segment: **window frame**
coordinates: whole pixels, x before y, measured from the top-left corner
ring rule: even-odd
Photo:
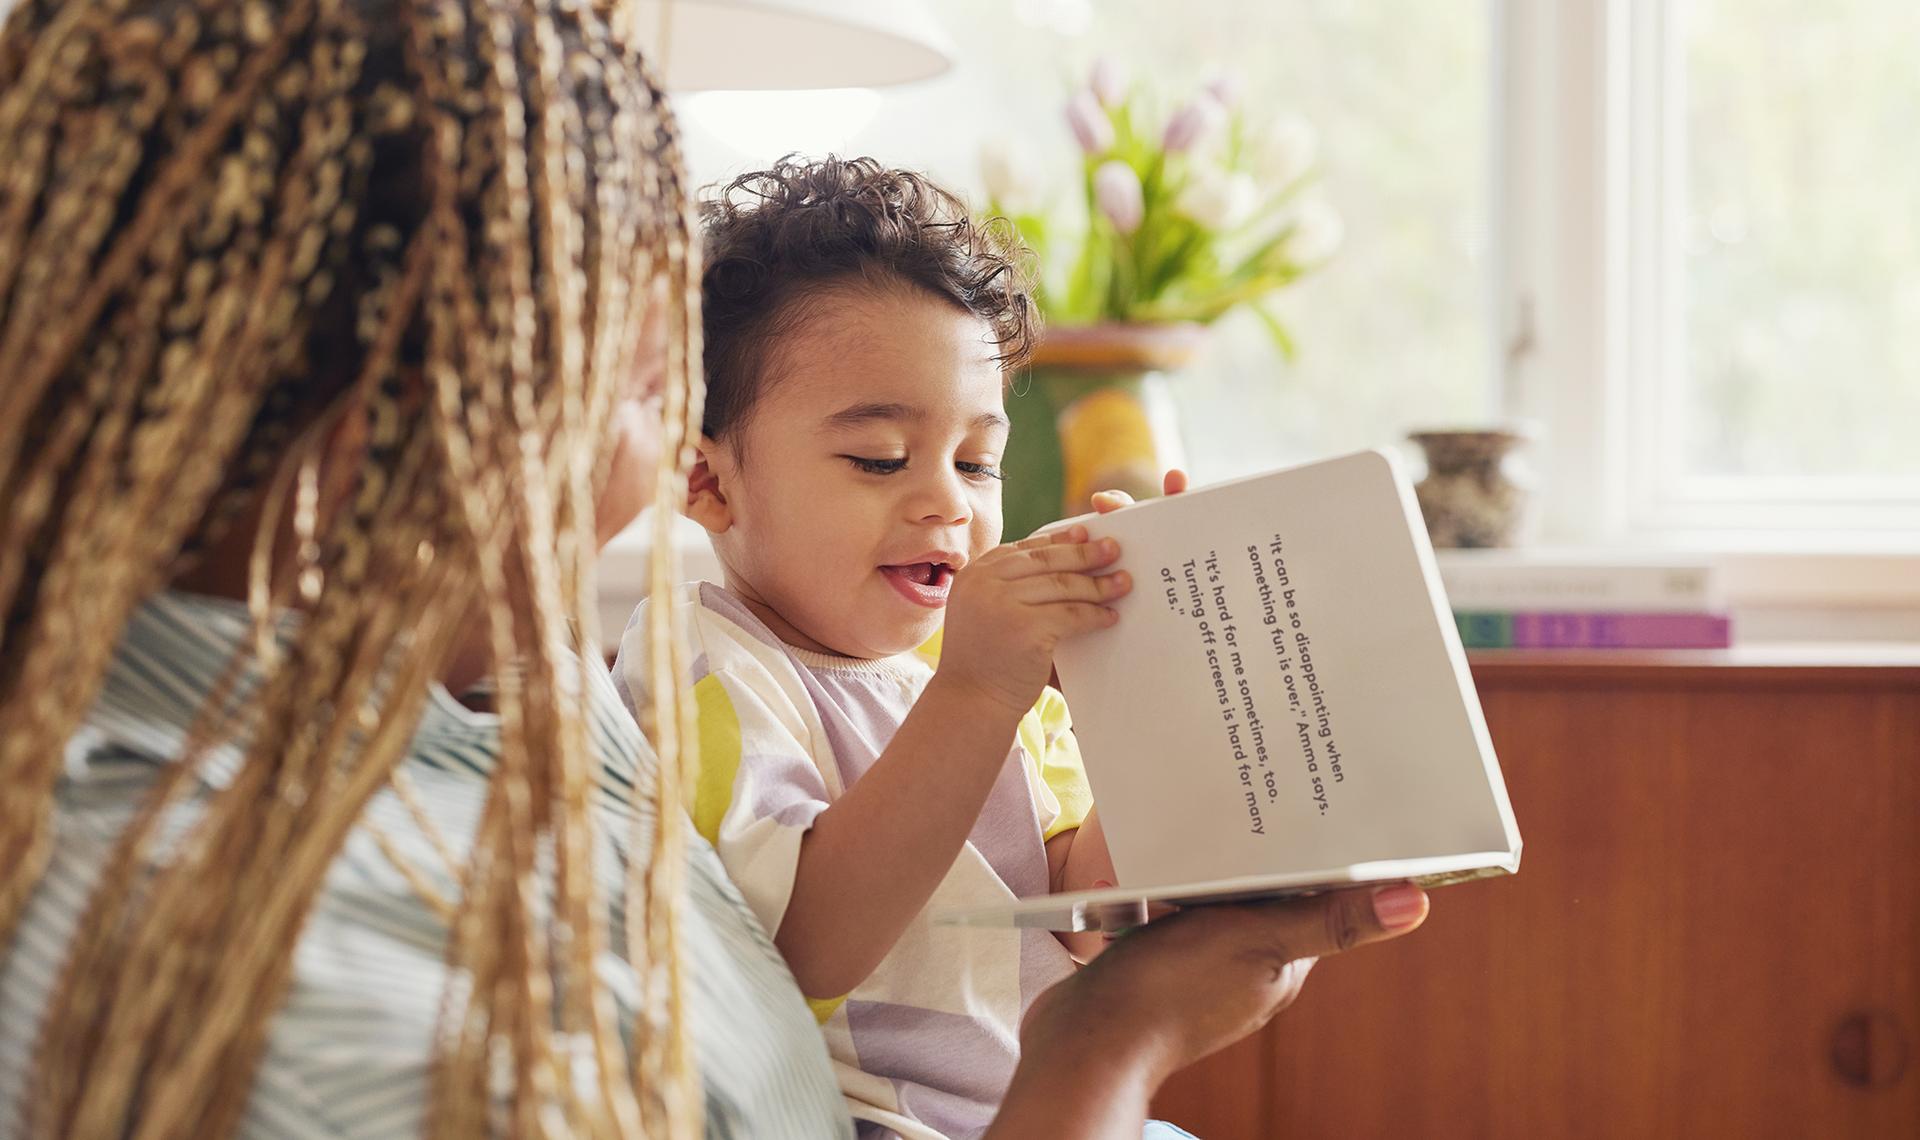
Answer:
[[[1541,504],[1540,539],[1564,545],[1685,549],[1920,552],[1920,481],[1834,478],[1768,479],[1687,475],[1678,468],[1680,418],[1669,413],[1686,363],[1683,232],[1685,209],[1683,3],[1653,0],[1490,0],[1495,31],[1493,232],[1504,240],[1495,258],[1492,309],[1501,406],[1510,418],[1533,427]]]
[[[1596,562],[1627,549],[1709,557],[1718,565],[1741,641],[1920,639],[1920,500],[1884,502],[1804,485],[1755,496],[1753,485],[1689,499],[1668,498],[1632,428],[1677,355],[1663,325],[1674,317],[1659,277],[1661,248],[1679,249],[1666,232],[1683,200],[1660,201],[1658,166],[1675,139],[1633,124],[1659,110],[1654,83],[1671,81],[1676,67],[1669,0],[1483,0],[1489,28],[1487,215],[1490,244],[1484,279],[1490,408],[1536,432],[1526,456],[1534,474],[1534,545],[1595,552]],[[605,630],[616,635],[644,590],[648,532],[639,524],[615,541],[600,565]],[[705,537],[684,528],[676,540],[693,572],[714,570]]]

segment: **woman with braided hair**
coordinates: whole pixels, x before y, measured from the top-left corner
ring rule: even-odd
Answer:
[[[851,1133],[810,1014],[770,943],[678,808],[689,713],[685,694],[664,686],[636,730],[597,659],[592,600],[596,541],[644,500],[679,503],[701,401],[697,257],[672,115],[623,38],[577,0],[19,0],[0,31],[0,979],[0,1136],[444,1135],[809,1136]],[[996,1135],[1136,1135],[1147,1098],[1168,1072],[1250,1031],[1292,998],[1311,956],[1384,935],[1360,896],[1182,916],[1131,937],[1036,1005]],[[493,712],[470,713],[441,684],[472,651],[499,681]],[[686,675],[669,607],[647,637],[658,677]]]

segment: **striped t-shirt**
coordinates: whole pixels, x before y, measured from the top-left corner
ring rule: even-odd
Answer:
[[[960,855],[930,900],[871,976],[842,998],[814,1003],[847,1101],[863,1138],[896,1135],[918,1140],[979,1135],[990,1124],[1018,1060],[1018,1026],[1030,1001],[1074,969],[1064,946],[1048,931],[942,925],[940,912],[984,907],[1049,891],[1045,839],[1080,825],[1091,807],[1091,795],[1061,696],[1050,688],[1020,724],[1018,736]],[[791,895],[802,837],[815,819],[877,761],[932,676],[937,647],[874,661],[830,657],[785,645],[737,597],[715,584],[682,586],[673,598],[684,616],[700,734],[699,769],[688,790],[696,830],[713,845],[767,931],[777,931]],[[614,671],[623,695],[649,692],[644,634],[649,601],[633,615]]]
[[[445,928],[360,827],[337,859],[297,946],[291,988],[274,1020],[240,1132],[249,1137],[399,1137],[420,1135],[428,1080],[429,1048],[445,980]],[[164,766],[176,758],[188,725],[249,628],[244,606],[176,593],[151,599],[131,619],[86,726],[72,744],[54,804],[56,850],[0,964],[0,1139],[20,1127],[18,1103],[43,1007],[101,867]],[[710,1137],[847,1137],[852,1132],[814,1022],[788,970],[707,845],[695,839],[691,845],[683,947],[691,978],[689,1004],[704,1087]],[[404,767],[457,856],[464,857],[498,751],[498,719],[470,712],[436,686]],[[597,782],[606,843],[599,862],[601,885],[615,908],[610,929],[619,931],[627,812],[649,810],[653,756],[602,670],[594,675],[589,703],[592,739],[603,762]],[[432,848],[397,796],[385,791],[371,802],[366,817],[449,897],[456,892]],[[627,1014],[639,984],[627,963],[612,951],[600,973]],[[226,778],[236,758],[216,752],[206,771],[209,782]]]

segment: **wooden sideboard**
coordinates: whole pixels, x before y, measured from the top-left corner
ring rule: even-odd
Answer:
[[[1299,1002],[1259,1035],[1179,1075],[1156,1102],[1156,1112],[1211,1140],[1259,1138],[1848,1137],[1920,1137],[1920,648],[1857,652],[1640,654],[1508,653],[1476,656],[1474,674],[1525,843],[1520,875],[1437,890],[1427,927],[1407,939],[1320,964]]]

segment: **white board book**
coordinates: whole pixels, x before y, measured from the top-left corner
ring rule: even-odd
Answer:
[[[1522,843],[1411,485],[1391,454],[1370,451],[1258,475],[1075,520],[1095,537],[1114,536],[1134,584],[1115,626],[1063,643],[1055,662],[1117,871],[1117,888],[1036,898],[941,917],[955,923],[1097,930],[1137,922],[1143,903],[1181,904],[1295,894],[1352,884],[1406,880],[1432,885],[1518,870]]]
[[[1726,611],[1727,601],[1711,559],[1652,554],[1528,549],[1462,549],[1437,552],[1441,580],[1453,610],[1466,612],[1585,611],[1589,612],[1706,613]]]

